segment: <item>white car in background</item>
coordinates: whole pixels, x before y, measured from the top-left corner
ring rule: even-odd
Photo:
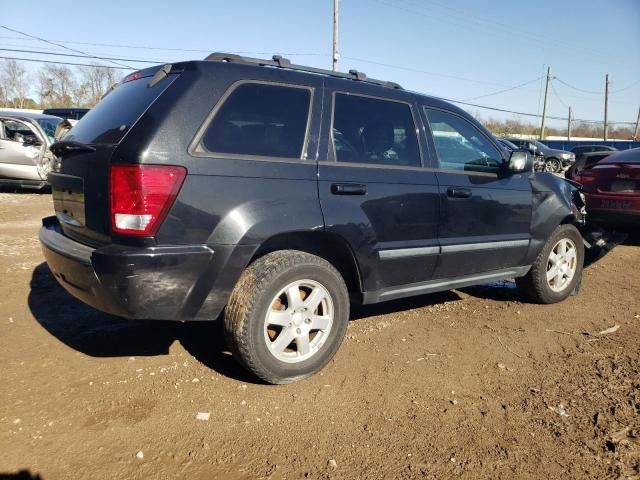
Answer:
[[[49,146],[54,142],[56,129],[62,119],[58,117],[39,113],[8,111],[0,110],[0,186],[4,185],[37,188],[43,188],[46,184],[47,176],[52,166],[53,155],[49,150]]]

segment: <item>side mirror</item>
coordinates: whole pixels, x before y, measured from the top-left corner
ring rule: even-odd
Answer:
[[[529,151],[522,149],[512,151],[507,166],[507,171],[512,174],[528,172],[533,170],[533,161],[531,153]]]

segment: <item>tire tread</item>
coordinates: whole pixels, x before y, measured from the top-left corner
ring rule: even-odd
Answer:
[[[314,371],[304,376],[284,378],[274,375],[261,365],[252,348],[249,341],[250,337],[249,333],[250,321],[255,317],[259,296],[254,292],[263,292],[272,282],[273,278],[281,273],[298,265],[314,265],[329,270],[341,283],[340,288],[347,292],[346,284],[337,270],[327,261],[320,257],[296,250],[282,250],[272,252],[261,257],[249,265],[242,274],[232,293],[225,311],[224,320],[224,328],[229,348],[234,356],[242,365],[264,381],[273,384],[284,384],[311,375]]]

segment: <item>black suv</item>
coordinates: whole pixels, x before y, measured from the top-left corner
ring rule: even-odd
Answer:
[[[546,163],[546,167],[547,171],[558,173],[562,172],[564,169],[572,165],[575,161],[575,155],[574,153],[561,150],[553,149],[538,141],[534,140],[526,140],[515,138],[508,138],[506,139],[520,148],[531,152],[537,155],[543,155]]]
[[[531,157],[524,151],[508,152],[471,116],[447,102],[403,90],[398,84],[368,79],[362,72],[338,73],[292,65],[285,59],[261,60],[214,53],[206,59],[146,69],[128,76],[75,126],[65,138],[52,146],[60,167],[50,175],[56,216],[44,218],[40,238],[50,270],[63,287],[76,297],[102,311],[132,319],[215,320],[224,311],[224,327],[234,356],[265,382],[286,383],[309,376],[324,366],[338,350],[348,324],[350,303],[368,304],[515,277],[522,293],[537,303],[559,302],[578,289],[582,273],[584,205],[577,190],[561,178],[531,171]]]

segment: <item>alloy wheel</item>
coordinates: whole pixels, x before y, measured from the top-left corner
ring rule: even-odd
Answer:
[[[269,351],[277,360],[288,363],[297,363],[307,360],[319,351],[326,340],[332,328],[334,315],[334,305],[328,290],[321,284],[313,280],[304,279],[293,282],[281,289],[271,302],[264,321],[264,338]]]
[[[550,253],[547,264],[546,275],[547,282],[550,288],[555,292],[561,292],[570,284],[577,270],[577,249],[573,241],[567,238],[563,238],[555,244]]]

